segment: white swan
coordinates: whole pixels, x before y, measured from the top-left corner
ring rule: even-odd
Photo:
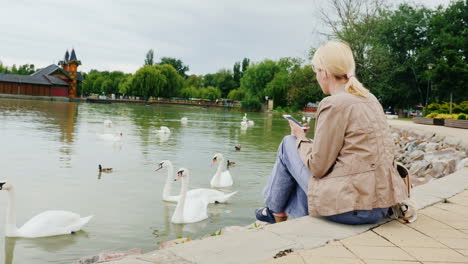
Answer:
[[[89,216],[81,218],[79,214],[67,211],[45,211],[35,216],[25,223],[22,227],[18,228],[16,226],[16,202],[14,185],[7,181],[5,182],[0,182],[0,190],[7,190],[9,194],[9,199],[7,213],[6,228],[5,233],[7,237],[20,237],[31,238],[52,236],[70,234],[81,229],[93,216]]]
[[[189,179],[189,172],[186,168],[182,168],[178,170],[175,180],[182,178],[182,183],[180,193],[180,197],[173,215],[171,221],[173,223],[181,224],[182,223],[193,223],[198,222],[204,220],[208,218],[207,211],[208,203],[207,199],[202,197],[198,198],[192,198],[188,199],[187,194]]]
[[[181,121],[182,124],[187,124],[188,122],[188,118],[186,117],[182,117],[180,121]]]
[[[156,130],[156,133],[161,134],[169,134],[171,133],[170,129],[166,126],[162,126],[161,125],[160,130]]]
[[[246,130],[248,126],[248,125],[247,121],[242,121],[241,124],[241,128],[242,130]]]
[[[250,120],[248,120],[247,124],[248,122],[248,126],[254,126],[254,121]]]
[[[194,189],[187,191],[187,199],[194,199],[203,198],[207,199],[208,203],[223,203],[227,202],[230,197],[237,193],[238,191],[227,194],[223,192],[217,190],[202,188],[197,188],[199,189]],[[178,202],[181,195],[171,195],[172,186],[173,180],[173,171],[174,171],[172,163],[168,160],[164,160],[159,163],[159,167],[155,170],[158,171],[166,167],[168,171],[166,181],[164,187],[162,196],[164,201],[171,202]]]
[[[105,119],[107,120],[103,120],[105,121],[103,122],[105,126],[111,127],[112,125],[112,121],[108,119]]]
[[[302,122],[306,122],[306,117],[304,116],[302,116]]]
[[[242,119],[243,121],[247,122],[248,121],[247,114],[248,113],[245,113]]]
[[[232,177],[230,173],[227,169],[227,164],[224,160],[224,156],[220,153],[216,153],[212,160],[212,164],[219,162],[219,164],[217,170],[215,174],[212,178],[210,183],[212,188],[213,187],[217,188],[222,187],[228,187],[233,185],[233,181]]]
[[[123,135],[122,133],[116,133],[112,134],[110,133],[106,133],[104,134],[99,134],[98,137],[103,140],[108,141],[120,141]]]

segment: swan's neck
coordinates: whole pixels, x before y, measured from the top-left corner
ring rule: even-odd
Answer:
[[[169,164],[168,167],[168,172],[165,184],[163,191],[163,199],[164,199],[168,198],[171,194],[173,179],[173,169],[174,171],[172,164]]]
[[[219,156],[219,162],[217,170],[217,174],[221,174],[222,172],[226,170],[227,164],[226,164],[223,156]]]
[[[11,187],[8,192],[9,198],[9,200],[7,210],[6,227],[5,231],[7,235],[14,233],[17,231],[16,222],[16,203],[15,192],[14,187]]]
[[[188,189],[188,185],[189,179],[187,174],[186,176],[181,178],[182,181],[181,186],[180,193],[180,197],[177,205],[175,210],[175,214],[174,214],[177,219],[183,219],[183,215],[185,203],[186,195]]]

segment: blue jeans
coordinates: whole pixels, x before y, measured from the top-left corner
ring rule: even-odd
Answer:
[[[308,215],[308,204],[307,200],[308,184],[310,176],[310,172],[301,159],[296,147],[296,137],[291,135],[284,137],[277,151],[277,158],[270,177],[266,186],[263,192],[266,206],[274,212],[286,212],[290,217],[295,218]],[[347,224],[361,224],[376,223],[386,216],[387,209],[378,208],[371,210],[358,210],[325,217],[328,219],[335,222]]]

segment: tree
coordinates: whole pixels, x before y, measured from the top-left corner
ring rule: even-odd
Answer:
[[[240,80],[242,76],[241,67],[240,62],[236,62],[233,67],[233,78],[236,83],[237,87],[241,86],[240,85]]]
[[[188,76],[185,82],[187,87],[191,87],[192,86],[196,88],[198,88],[202,87],[203,83],[203,76],[198,76],[193,74],[189,76]]]
[[[243,89],[239,88],[238,89],[234,89],[230,91],[227,97],[228,99],[241,101],[242,100],[245,98],[245,91]]]
[[[219,88],[221,92],[221,97],[225,98],[229,92],[233,89],[237,88],[238,86],[233,77],[233,74],[231,70],[226,69],[222,69],[213,75],[213,84],[212,86]]]
[[[178,73],[178,74],[184,78],[186,78],[186,72],[189,71],[189,67],[188,66],[183,64],[183,62],[179,59],[174,58],[170,57],[162,57],[160,62],[159,65],[162,65],[167,64],[172,66]]]
[[[245,57],[242,61],[241,77],[241,79],[244,73],[247,69],[248,68],[250,63],[250,59],[246,58]]]
[[[166,85],[167,81],[166,77],[159,71],[153,66],[146,65],[137,70],[132,80],[131,86],[131,94],[135,95],[142,96],[147,99],[151,96],[155,96],[159,94],[164,86]]]
[[[155,50],[151,49],[147,52],[145,60],[144,65],[150,65],[150,66],[154,65],[154,51]]]
[[[450,4],[445,10],[440,7],[434,13],[430,20],[430,26],[428,32],[428,38],[431,42],[430,49],[431,61],[434,65],[432,70],[426,69],[428,78],[432,77],[431,80],[435,92],[432,98],[440,102],[444,100],[449,101],[452,97],[459,102],[466,100],[466,88],[468,85],[468,64],[467,60],[468,56],[468,32],[467,27],[468,1],[459,0]]]
[[[246,92],[246,96],[250,98],[255,98],[258,100],[263,99],[265,95],[265,88],[270,81],[272,81],[275,75],[280,69],[276,63],[276,62],[267,59],[257,64],[253,64],[248,67],[243,76],[241,80],[241,88]]]
[[[288,91],[287,99],[289,105],[294,106],[300,109],[305,106],[309,102],[316,102],[321,100],[325,96],[322,91],[316,79],[316,75],[311,66],[307,65],[301,68],[295,69],[290,75],[290,87]]]
[[[179,74],[173,66],[168,64],[164,64],[162,65],[158,65],[152,66],[163,75],[166,81],[162,84],[154,95],[155,96],[169,97],[173,97],[178,95],[180,90],[182,89],[184,84],[184,80]]]

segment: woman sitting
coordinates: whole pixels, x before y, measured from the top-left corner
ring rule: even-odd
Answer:
[[[293,122],[289,121],[293,135],[285,137],[279,146],[276,162],[264,192],[266,207],[256,210],[256,219],[272,223],[283,221],[289,217],[299,217],[307,215],[321,215],[332,221],[347,224],[361,224],[376,223],[387,215],[388,208],[407,199],[408,191],[397,170],[394,158],[394,143],[382,107],[377,99],[355,78],[355,64],[351,49],[346,43],[331,41],[318,48],[313,57],[312,64],[318,82],[323,92],[328,96],[322,100],[316,113],[315,137],[313,141],[306,137],[306,132]]]

